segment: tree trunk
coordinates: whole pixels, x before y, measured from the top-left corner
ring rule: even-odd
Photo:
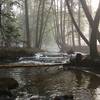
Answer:
[[[41,45],[42,41],[43,30],[44,22],[44,16],[45,4],[45,0],[42,0],[42,6],[41,11],[42,9],[41,14],[40,27],[39,35],[38,39],[39,37],[38,43],[38,47],[41,48],[42,43]]]
[[[1,26],[2,28],[1,19],[1,5],[2,5],[0,1],[0,35],[1,33],[1,28],[2,30]]]
[[[94,21],[92,28],[92,31],[90,39],[90,54],[92,58],[94,58],[98,57],[99,53],[98,55],[97,46],[97,37],[99,24],[100,18],[100,3],[99,1],[99,5],[95,16]]]
[[[75,41],[74,30],[73,21],[71,19],[71,25],[72,31],[71,29],[72,33],[72,40],[73,46],[73,50],[75,50]],[[72,14],[73,12],[73,0],[71,0],[71,4]]]
[[[73,22],[71,26],[72,28],[72,40],[73,46],[73,50],[75,50],[75,40],[74,31],[73,27],[74,29],[73,24]]]
[[[90,55],[92,59],[94,59],[98,56],[97,47],[97,41],[96,37],[97,35],[96,29],[97,31],[97,29],[94,25],[94,28],[92,30],[90,40]]]
[[[26,28],[26,33],[27,43],[27,47],[31,48],[31,38],[29,28],[29,22],[28,9],[28,2],[29,1],[25,0],[25,16]]]
[[[89,4],[90,2],[89,7],[89,11],[92,16],[92,9],[91,0],[89,0]],[[91,33],[92,29],[91,31],[91,26],[89,24],[89,41],[90,39]]]
[[[79,8],[78,13],[78,22],[79,30],[81,27],[81,23],[80,25],[81,21],[81,14],[80,16],[81,12],[80,1],[78,3]],[[81,39],[79,33],[78,35],[78,43],[80,49],[81,47]]]
[[[39,0],[38,10],[37,15],[36,28],[36,36],[35,47],[38,48],[39,48],[38,44],[39,38],[39,27],[40,15],[40,11],[42,0]]]

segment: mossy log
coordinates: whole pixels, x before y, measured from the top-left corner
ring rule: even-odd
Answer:
[[[35,53],[39,52],[43,52],[44,51],[39,49],[33,48],[0,48],[0,58],[3,57],[3,58],[6,57],[14,57],[27,56],[31,56]]]
[[[26,68],[39,67],[44,67],[42,68],[46,67],[50,67],[59,66],[63,66],[65,64],[35,64],[31,63],[27,64],[21,63],[23,64],[0,64],[0,69],[4,69],[15,68]]]
[[[0,63],[6,62],[4,63],[8,62],[17,61],[19,57],[25,57],[32,56],[36,53],[38,52],[42,52],[44,51],[39,49],[33,48],[0,48]]]

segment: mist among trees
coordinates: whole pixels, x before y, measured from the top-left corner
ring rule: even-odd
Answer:
[[[87,50],[84,52],[89,52],[92,58],[99,56],[99,50],[100,34],[99,30],[100,10],[100,4],[99,0],[98,1],[97,9],[94,9],[94,7],[92,4],[93,0],[1,0],[0,3],[0,47],[19,47],[36,48],[40,49],[49,50],[48,49],[52,51],[52,47],[54,47],[61,52],[68,52],[69,50],[78,51],[82,51]]]

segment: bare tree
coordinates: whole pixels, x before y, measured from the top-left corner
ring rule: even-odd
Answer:
[[[65,0],[67,5],[68,9],[70,15],[74,25],[77,30],[77,31],[80,35],[81,37],[89,47],[89,42],[83,34],[79,28],[75,20],[70,6],[69,1],[70,0]]]
[[[53,4],[53,0],[50,1],[50,5],[47,11],[46,10],[46,0],[40,0],[39,2],[37,15],[36,26],[36,36],[35,47],[37,48],[41,48],[42,42],[46,28],[48,26],[46,26],[48,22],[50,12]]]
[[[67,50],[66,49],[68,48],[68,44],[66,42],[66,6],[64,2],[62,1],[64,0],[60,0],[59,2],[58,0],[57,3],[55,1],[53,11],[54,16],[54,20],[55,34],[55,39],[58,46],[62,52],[66,52]],[[59,3],[60,2],[60,6],[59,8]]]
[[[73,16],[69,2],[69,0],[66,0],[66,2],[70,15],[75,26],[75,27],[83,40],[85,41],[88,46],[90,46],[90,54],[92,59],[93,57],[93,59],[97,57],[98,56],[97,47],[97,34],[98,36],[98,41],[100,39],[99,36],[100,35],[98,29],[100,17],[100,2],[96,13],[94,20],[93,20],[92,16],[89,11],[88,7],[85,0],[80,0],[80,1],[82,5],[82,7],[85,13],[86,17],[87,18],[89,23],[91,27],[92,32],[91,33],[90,42],[88,41],[79,28]]]
[[[90,42],[90,54],[92,58],[94,58],[98,56],[97,47],[97,34],[99,36],[100,35],[98,29],[100,17],[100,1],[99,3],[98,10],[97,8],[96,14],[94,20],[93,19],[90,13],[85,0],[80,0],[81,3],[84,11],[88,20],[89,23],[91,27],[92,33],[91,31]],[[100,37],[98,37],[98,40],[100,40]]]

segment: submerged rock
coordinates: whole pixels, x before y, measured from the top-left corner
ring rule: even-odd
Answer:
[[[4,77],[0,78],[0,100],[15,100],[15,95],[12,95],[14,94],[10,91],[13,89],[16,89],[18,87],[18,83],[15,79],[11,78]]]
[[[16,89],[17,88],[19,84],[18,83],[15,79],[12,78],[2,77],[0,79],[0,89],[9,89],[7,90]]]
[[[0,89],[0,100],[14,100],[14,97],[10,90],[6,89]]]
[[[66,95],[62,96],[57,96],[53,99],[56,100],[73,100],[73,95]]]
[[[12,91],[5,88],[6,89],[0,89],[0,100],[15,100],[16,96],[17,95],[12,92]]]

